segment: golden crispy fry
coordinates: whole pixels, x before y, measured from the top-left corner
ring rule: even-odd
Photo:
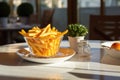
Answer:
[[[55,27],[52,27],[52,29],[50,24],[49,24],[44,28],[42,28],[42,29],[36,26],[29,30],[27,31],[29,32],[24,32],[26,31],[22,29],[19,33],[25,37],[26,41],[31,49],[30,49],[36,57],[50,57],[55,56],[59,48],[61,39],[63,35],[64,35],[69,31],[67,30],[66,30],[63,32],[58,31]]]
[[[23,35],[23,36],[27,36],[27,32],[26,34],[25,30],[22,29],[19,33]]]

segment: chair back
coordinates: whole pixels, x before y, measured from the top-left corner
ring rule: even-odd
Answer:
[[[90,19],[89,32],[89,39],[92,40],[120,40],[120,15],[106,15],[102,16],[98,15],[90,15]]]
[[[42,18],[41,21],[41,27],[44,27],[48,25],[49,24],[53,25],[52,24],[52,20],[54,12],[54,9],[47,9],[49,10],[44,10],[43,14],[41,18]]]

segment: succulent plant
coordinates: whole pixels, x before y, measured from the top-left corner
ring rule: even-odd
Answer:
[[[70,24],[70,26],[69,24],[67,28],[68,30],[68,34],[67,32],[68,36],[74,37],[83,36],[84,36],[88,34],[88,28],[87,30],[86,26],[79,24]]]

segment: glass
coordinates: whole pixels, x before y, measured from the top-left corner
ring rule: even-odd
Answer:
[[[89,46],[88,41],[84,40],[81,40],[78,44],[78,52],[79,56],[84,56],[85,57],[90,56],[90,44]]]
[[[60,45],[60,43],[62,39],[61,37],[53,38],[48,38],[50,39],[46,38],[47,39],[43,38],[39,38],[29,37],[25,37],[25,40],[27,43],[31,52],[33,52],[31,54],[37,57],[54,57],[57,53],[59,49]]]

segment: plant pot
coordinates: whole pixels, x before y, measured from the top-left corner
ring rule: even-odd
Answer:
[[[78,52],[78,43],[81,41],[79,40],[84,40],[84,38],[85,36],[73,37],[68,36],[69,43],[71,48],[77,52]]]

